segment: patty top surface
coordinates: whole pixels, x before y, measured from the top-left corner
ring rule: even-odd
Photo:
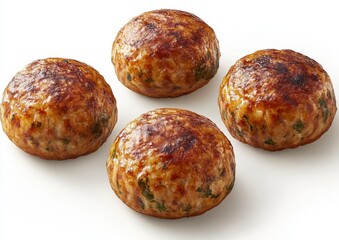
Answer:
[[[148,50],[150,58],[165,58],[176,55],[180,55],[184,59],[195,61],[196,53],[193,51],[199,51],[201,46],[212,41],[209,38],[211,33],[214,33],[213,29],[210,27],[202,20],[194,14],[178,10],[161,9],[163,10],[156,10],[144,13],[134,18],[122,28],[118,36],[116,44],[123,42],[124,44],[119,46],[124,46],[124,48],[119,50],[125,53],[126,60],[135,60],[138,52],[134,51],[134,49],[140,49],[140,48]]]
[[[300,53],[290,50],[267,49],[258,51],[241,58],[232,66],[222,82],[219,94],[219,105],[223,120],[233,136],[252,145],[270,150],[278,150],[302,145],[313,141],[320,137],[330,126],[336,113],[336,103],[334,91],[330,77],[320,64],[314,60]]]
[[[43,109],[47,107],[54,110],[60,114],[79,110],[92,111],[99,107],[98,103],[95,99],[95,95],[105,98],[104,100],[111,103],[116,103],[109,85],[103,79],[101,75],[95,70],[87,65],[75,60],[58,58],[49,58],[34,61],[21,71],[16,74],[7,87],[3,98],[3,102],[8,102],[18,111],[24,113],[30,110],[30,107]]]
[[[190,13],[177,10],[163,9],[146,12],[134,18],[125,25],[118,33],[113,44],[112,51],[112,60],[119,80],[127,87],[136,92],[153,97],[175,97],[189,93],[205,85],[216,73],[219,66],[220,51],[219,50],[219,43],[212,28],[198,17]]]
[[[175,218],[200,214],[219,204],[232,189],[235,176],[235,163],[232,145],[221,131],[208,119],[190,111],[179,109],[158,109],[144,114],[126,126],[117,137],[112,147],[107,163],[108,172],[112,187],[120,198],[129,206],[137,211],[154,216],[168,218]]]
[[[304,55],[291,50],[278,50],[271,49],[258,51],[243,58],[234,65],[230,71],[232,75],[230,76],[228,84],[240,95],[247,100],[253,101],[254,104],[260,102],[269,107],[281,107],[284,105],[290,107],[296,106],[304,100],[307,100],[309,95],[321,89],[329,83],[329,76],[319,63],[312,59]]]
[[[62,159],[73,158],[96,150],[106,139],[112,130],[117,118],[116,101],[110,87],[99,73],[95,69],[84,63],[72,59],[56,58],[49,58],[34,61],[16,74],[5,89],[1,109],[1,119],[4,131],[14,143],[27,152],[48,159]]]

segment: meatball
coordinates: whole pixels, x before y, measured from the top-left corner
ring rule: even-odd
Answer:
[[[290,50],[281,50],[269,49],[255,52],[240,59],[232,66],[222,81],[219,92],[218,102],[222,119],[232,136],[241,141],[250,145],[272,151],[293,148],[316,141],[330,127],[336,113],[336,101],[333,87],[329,76],[319,63],[303,54]]]
[[[115,140],[111,148],[107,162],[108,177],[112,188],[118,197],[128,206],[138,212],[161,218],[178,218],[198,215],[218,205],[231,192],[235,178],[235,163],[232,145],[226,137],[211,120],[190,111],[179,109],[164,108],[147,112],[128,124],[120,133]]]
[[[161,98],[162,97],[176,97],[193,92],[195,90],[207,84],[215,75],[218,69],[220,56],[219,43],[212,28],[206,24],[203,20],[192,14],[184,11],[164,9],[146,12],[130,20],[118,33],[113,44],[112,51],[112,59],[118,79],[128,88],[138,93],[151,97]]]
[[[14,76],[4,91],[1,108],[1,120],[3,129],[13,143],[26,152],[47,159],[63,160],[87,154],[97,150],[106,140],[111,133],[117,119],[117,112],[116,101],[110,87],[99,73],[90,66],[75,60],[58,58],[47,58],[32,62]]]

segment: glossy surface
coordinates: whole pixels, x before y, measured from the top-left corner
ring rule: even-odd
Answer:
[[[329,76],[319,63],[306,56],[291,50],[281,50],[269,49],[255,52],[240,59],[233,65],[221,83],[218,101],[222,118],[230,133],[237,139],[250,145],[272,151],[295,147],[315,141],[330,127],[335,116],[337,108],[333,86]]]
[[[190,93],[207,84],[214,76],[218,70],[220,57],[219,44],[213,29],[198,17],[193,14],[183,11],[168,9],[163,9],[146,12],[130,20],[118,33],[113,44],[112,53],[112,59],[118,79],[127,87],[132,90],[141,94],[152,97],[176,97],[181,95]]]
[[[84,240],[102,239],[193,240],[249,240],[253,239],[268,240],[300,240],[339,239],[338,223],[339,209],[339,147],[339,119],[337,114],[329,130],[318,141],[296,148],[273,152],[251,147],[233,138],[221,120],[217,99],[220,84],[229,69],[239,58],[264,48],[293,49],[317,60],[331,77],[337,99],[339,88],[338,48],[339,36],[338,28],[339,18],[337,2],[330,0],[301,1],[289,0],[279,2],[266,0],[223,1],[217,0],[184,0],[163,1],[145,0],[114,1],[100,0],[78,1],[60,0],[53,5],[51,1],[35,0],[0,0],[0,95],[16,72],[32,60],[55,56],[60,56],[80,60],[94,67],[101,73],[111,87],[117,101],[119,118],[108,140],[96,152],[68,161],[46,161],[23,152],[12,143],[4,132],[0,129],[0,240],[28,239],[41,240],[79,239]],[[107,178],[106,163],[111,145],[118,134],[129,122],[152,109],[165,107],[184,108],[205,116],[212,120],[233,144],[236,161],[236,182],[230,195],[216,207],[199,216],[172,220],[161,219],[139,214],[122,203],[112,190]],[[207,85],[189,94],[177,98],[153,99],[136,93],[128,89],[117,79],[110,59],[112,44],[117,33],[131,18],[144,12],[162,8],[184,10],[197,15],[214,29],[219,41],[221,53],[220,66],[216,75]]]
[[[216,125],[207,118],[187,110],[168,108],[163,108],[145,113],[127,125],[117,137],[111,148],[107,163],[107,169],[110,182],[113,189],[119,198],[130,207],[139,212],[149,215],[162,218],[174,218],[187,217],[201,214],[219,204],[232,190],[235,178],[235,161],[232,145],[223,133],[218,129]]]
[[[34,61],[16,74],[10,82],[4,91],[1,108],[1,120],[3,129],[13,143],[28,153],[47,159],[57,159],[62,160],[76,157],[93,152],[99,148],[111,133],[117,120],[117,111],[116,102],[111,89],[102,76],[94,69],[86,64],[71,59],[49,58]]]

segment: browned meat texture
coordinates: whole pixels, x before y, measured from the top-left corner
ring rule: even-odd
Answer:
[[[213,29],[198,17],[190,13],[177,10],[164,9],[146,12],[134,18],[125,25],[118,33],[113,44],[112,53],[112,59],[118,79],[128,88],[138,93],[152,97],[175,97],[189,93],[207,84],[214,76],[218,70],[220,57],[219,44]]]
[[[69,59],[55,58],[48,58],[33,62],[17,73],[9,83],[4,92],[1,108],[1,120],[3,129],[13,143],[28,153],[47,159],[62,159],[74,158],[95,151],[104,143],[111,132],[117,120],[117,113],[116,102],[111,89],[99,72],[84,63]]]
[[[319,138],[330,126],[336,113],[336,100],[331,80],[329,76],[319,63],[304,55],[291,50],[281,50],[269,49],[255,52],[240,59],[233,65],[221,83],[218,100],[222,118],[231,135],[245,143],[268,150],[278,150],[292,148],[312,142]]]
[[[114,191],[123,202],[136,211],[149,215],[162,218],[178,218],[199,215],[219,204],[230,192],[233,186],[235,177],[235,163],[233,149],[231,144],[223,133],[207,118],[187,110],[165,108],[148,112],[131,122],[120,132],[112,146],[107,163],[107,169],[110,182]]]

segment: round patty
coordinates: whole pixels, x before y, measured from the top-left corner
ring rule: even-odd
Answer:
[[[141,213],[162,218],[176,218],[187,217],[201,214],[219,204],[231,192],[235,178],[235,163],[232,145],[226,137],[217,127],[214,123],[207,118],[187,110],[163,108],[148,112],[128,124],[120,133],[115,140],[111,148],[107,163],[108,177],[113,190],[120,199],[131,208]]]
[[[56,159],[60,160],[73,158],[96,151],[106,140],[111,133],[117,119],[117,112],[116,101],[110,87],[99,73],[89,65],[71,59],[53,58],[37,60],[28,65],[14,76],[4,91],[1,109],[1,120],[3,129],[11,141],[24,151],[45,159]]]
[[[336,113],[336,101],[332,83],[329,76],[319,63],[304,55],[290,50],[281,50],[269,49],[255,52],[240,59],[233,65],[221,83],[218,100],[222,118],[231,135],[241,141],[250,145],[272,151],[295,147],[315,141],[330,127]]]
[[[177,10],[162,9],[143,13],[129,21],[118,33],[113,44],[112,51],[112,59],[118,79],[128,88],[138,93],[152,97],[175,97],[189,93],[207,84],[214,76],[218,70],[220,57],[219,44],[213,29],[202,20],[196,16],[190,13]]]

